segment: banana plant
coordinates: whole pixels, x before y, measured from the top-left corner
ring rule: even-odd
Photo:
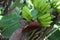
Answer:
[[[36,28],[39,28],[39,32],[41,31],[40,28],[47,28],[47,29],[51,27],[51,23],[53,23],[53,20],[52,19],[55,19],[57,17],[51,13],[51,9],[54,9],[54,11],[57,11],[59,13],[60,12],[60,0],[53,0],[51,2],[48,2],[48,0],[28,0],[31,1],[32,5],[34,5],[32,6],[33,7],[33,9],[31,8],[31,5],[30,4],[28,4],[29,5],[29,7],[26,5],[24,4],[26,2],[26,0],[25,1],[23,0],[23,3],[20,4],[20,0],[19,0],[19,2],[18,1],[13,2],[15,4],[11,6],[15,6],[17,9],[16,10],[15,9],[10,12],[9,12],[9,14],[5,16],[0,16],[0,27],[3,27],[4,28],[1,33],[2,33],[2,35],[4,35],[5,37],[9,38],[14,31],[22,26],[20,26],[21,23],[20,22],[21,19],[23,19],[24,17],[25,21],[27,21],[27,23],[28,25],[26,27],[24,26],[25,28],[22,30],[23,32],[27,33],[31,31],[34,31]],[[3,12],[0,10],[0,15]],[[32,11],[35,10],[35,12]],[[21,13],[22,15],[19,15]],[[44,34],[46,33],[44,32]],[[59,25],[60,25],[60,22]],[[34,36],[36,37],[35,35]],[[51,6],[53,6],[51,7]],[[18,9],[20,9],[18,10]],[[45,30],[43,29],[45,31]],[[19,36],[21,36],[19,35]],[[23,5],[22,5],[23,4]],[[30,8],[29,8],[30,7]],[[31,9],[32,9],[32,10]],[[30,10],[31,10],[31,11]],[[13,12],[13,13],[12,12]],[[36,32],[37,33],[37,32]],[[47,33],[47,32],[46,32]]]
[[[43,26],[45,27],[49,27],[50,25],[53,21],[52,20],[54,17],[54,15],[53,15],[48,11],[52,9],[50,9],[50,4],[46,2],[48,1],[46,0],[47,1],[41,0],[43,1],[39,0],[35,1],[37,0],[33,0],[31,1],[35,8],[36,9],[38,10],[38,14],[35,16],[37,21],[39,22],[37,23],[39,23]],[[22,12],[22,17],[26,19],[27,21],[31,21],[33,18],[34,20],[34,18],[29,10],[29,8],[25,6],[24,5]],[[44,3],[43,4],[43,2],[44,2]],[[38,5],[39,5],[39,6],[38,7]],[[44,6],[43,7],[43,5],[44,5]],[[41,7],[42,7],[42,8],[41,9]],[[38,17],[38,20],[37,19]]]

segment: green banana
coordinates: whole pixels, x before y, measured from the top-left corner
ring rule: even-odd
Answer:
[[[40,19],[41,21],[46,22],[51,21],[51,17],[49,17],[45,19]]]
[[[39,17],[39,19],[44,19],[50,16],[50,13],[47,13]]]
[[[41,11],[43,11],[43,13],[49,12],[51,7],[50,4],[51,3],[46,3],[43,5],[42,6],[40,10]]]
[[[53,0],[52,5],[53,8],[58,12],[60,12],[60,0],[55,0],[57,1]]]
[[[41,24],[46,27],[47,26],[49,26],[52,22],[53,21],[43,22],[41,20]]]
[[[51,21],[47,21],[49,22],[41,22],[44,26],[44,24],[47,25],[51,25],[49,24],[53,22]]]
[[[39,9],[40,5],[40,0],[36,0],[38,1],[34,0],[33,4],[36,9]]]
[[[54,18],[56,17],[53,15],[49,15],[51,16],[48,16],[44,19],[38,19],[45,22],[50,21]]]
[[[46,7],[48,5],[44,3],[46,5],[43,6],[42,4],[39,11],[43,11]]]
[[[39,10],[39,11],[44,13],[49,11],[50,9],[50,3],[47,3],[47,0],[36,0],[38,1],[34,0],[31,0],[32,3],[37,10]]]
[[[38,22],[42,24],[41,25],[45,27],[49,27],[52,22],[52,19],[56,16],[54,16],[51,14],[47,12],[48,13],[44,14],[43,15],[38,17]],[[41,15],[41,14],[40,13],[40,15]]]
[[[22,17],[26,19],[27,21],[31,21],[32,17],[32,16],[27,6],[24,6],[22,10]]]
[[[46,9],[41,10],[45,13],[50,11],[50,5],[48,5],[44,8]]]

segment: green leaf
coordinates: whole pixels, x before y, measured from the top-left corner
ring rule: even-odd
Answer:
[[[35,9],[31,11],[31,15],[32,15],[34,21],[38,20],[37,19],[38,10]]]
[[[18,15],[16,11],[17,10],[14,10],[7,15],[2,17],[0,21],[0,27],[1,27],[5,28],[2,30],[2,35],[9,38],[15,30],[20,28],[21,27],[19,21],[20,23],[21,16],[20,16],[18,11]]]
[[[60,40],[60,31],[59,30],[57,31],[48,38],[48,40]]]
[[[1,15],[1,11],[0,9],[0,13]]]
[[[11,36],[14,31],[20,28],[20,24],[17,22],[12,25],[6,28],[2,31],[3,36],[7,37],[8,38]]]
[[[10,14],[6,16],[5,15],[2,19],[1,17],[0,23],[0,27],[7,27],[11,25],[16,21],[19,21],[20,17],[18,15],[14,14]]]
[[[38,10],[34,9],[31,11],[31,14],[33,17],[37,15],[38,14]]]
[[[3,14],[3,10],[0,9],[0,14]]]

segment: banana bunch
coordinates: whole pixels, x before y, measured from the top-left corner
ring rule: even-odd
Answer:
[[[53,14],[47,13],[39,17],[38,18],[39,23],[41,23],[41,25],[45,27],[49,27],[52,22],[51,18],[52,19],[56,16],[51,15]]]
[[[32,16],[28,7],[26,6],[24,6],[22,10],[22,17],[28,21],[31,21],[32,20]]]
[[[47,0],[31,0],[31,1],[35,8],[36,9],[38,10],[38,13],[35,17],[37,16],[38,20],[36,19],[41,25],[45,27],[49,27],[52,22],[52,19],[56,17],[49,12],[51,7],[50,3],[47,2]],[[30,21],[34,18],[29,9],[27,6],[24,6],[22,10],[22,17],[26,19],[28,21]]]
[[[52,7],[58,12],[60,12],[60,0],[53,0],[52,3]]]
[[[48,0],[31,0],[31,1],[35,8],[41,12],[43,12],[44,13],[49,11],[51,7],[49,2],[46,1]]]

